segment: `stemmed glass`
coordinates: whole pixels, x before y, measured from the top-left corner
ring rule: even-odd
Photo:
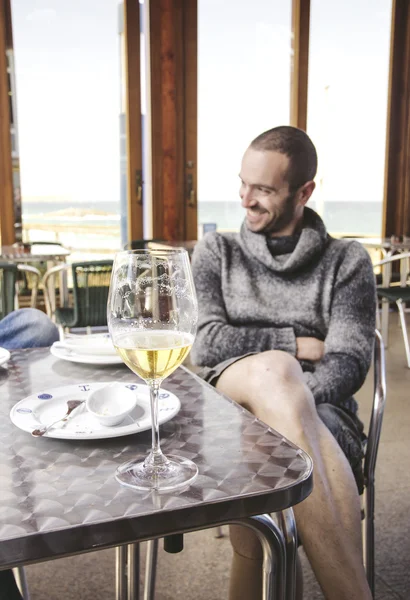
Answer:
[[[115,256],[108,300],[107,313],[109,331],[116,350],[129,368],[146,382],[150,390],[152,429],[152,448],[145,460],[132,460],[117,469],[116,478],[121,484],[134,488],[145,490],[153,489],[170,490],[189,484],[197,475],[198,469],[192,461],[180,456],[164,456],[160,448],[158,416],[158,401],[161,382],[179,366],[189,353],[195,337],[198,317],[197,302],[187,250],[180,249],[162,250],[146,249],[120,252]]]

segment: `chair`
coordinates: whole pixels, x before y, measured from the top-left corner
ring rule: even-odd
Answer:
[[[75,328],[107,326],[107,302],[113,262],[112,260],[101,260],[74,263],[70,265],[59,265],[48,270],[44,276],[43,283],[45,293],[47,313],[57,324],[60,329],[60,334],[63,334],[65,328]],[[56,276],[66,274],[71,270],[72,280],[72,307],[56,306],[55,291],[57,287]]]
[[[0,262],[0,318],[2,318],[14,310],[19,308],[19,274],[23,273],[26,276],[31,280],[31,298],[30,305],[32,308],[36,307],[37,299],[38,287],[40,279],[40,272],[34,267],[28,265]]]
[[[124,245],[124,250],[139,250],[148,249],[150,243],[159,243],[163,242],[163,240],[157,239],[136,239],[138,240],[133,240],[129,242]]]
[[[383,308],[383,303],[388,310],[388,304],[395,302],[398,308],[404,343],[408,368],[410,368],[410,349],[406,326],[405,311],[405,306],[406,302],[410,302],[410,286],[407,285],[407,279],[409,274],[410,264],[410,253],[403,253],[388,257],[379,262],[374,264],[374,268],[379,267],[383,267],[387,272],[384,283],[376,288],[378,298],[382,303],[382,310],[386,314],[382,314],[382,321],[381,326],[384,343],[386,343],[388,332],[388,322],[386,312]],[[391,277],[391,264],[400,260],[400,285],[391,285],[396,282]],[[379,311],[378,313],[379,325],[380,326]]]
[[[385,356],[384,345],[380,332],[376,330],[373,356],[374,380],[373,401],[364,460],[364,490],[362,498],[362,520],[363,560],[370,589],[373,597],[375,585],[374,544],[375,544],[374,525],[375,483],[375,469],[386,399]],[[286,589],[284,596],[289,599],[294,598],[295,573],[291,571],[290,566],[294,563],[293,558],[297,550],[297,536],[293,526],[293,519],[289,508],[272,516],[274,525],[277,529],[278,536],[283,540],[285,559],[285,572],[283,585]],[[150,540],[147,545],[147,552],[145,581],[144,600],[154,600],[156,567],[158,546],[158,540]]]
[[[385,351],[382,337],[380,332],[376,330],[373,361],[374,371],[374,387],[372,411],[370,419],[366,449],[364,460],[364,490],[362,498],[362,509],[363,513],[362,528],[363,547],[364,563],[369,584],[373,598],[375,583],[375,571],[374,558],[375,554],[374,515],[375,493],[375,469],[386,399]]]

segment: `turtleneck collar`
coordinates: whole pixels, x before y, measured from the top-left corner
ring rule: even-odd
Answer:
[[[295,272],[304,268],[318,255],[322,253],[326,245],[328,237],[323,221],[316,212],[305,206],[301,233],[293,236],[284,236],[282,245],[281,237],[268,239],[266,235],[249,231],[245,220],[241,226],[240,237],[242,242],[250,253],[266,266],[275,272],[290,273]],[[289,254],[284,261],[284,254]],[[269,246],[272,246],[272,253]]]

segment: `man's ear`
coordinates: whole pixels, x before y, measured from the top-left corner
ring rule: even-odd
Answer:
[[[313,181],[307,181],[298,191],[298,202],[304,206],[307,202],[311,196],[316,186],[315,182]]]

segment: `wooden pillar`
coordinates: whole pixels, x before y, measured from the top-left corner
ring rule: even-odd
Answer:
[[[389,87],[386,150],[385,191],[384,200],[382,235],[389,237],[394,234],[410,236],[410,3],[406,0],[393,0],[390,60]]]
[[[153,237],[171,241],[175,240],[192,239],[192,230],[196,238],[196,0],[151,0],[150,5],[151,110],[152,134],[152,182],[153,204]],[[191,70],[188,84],[187,82],[187,69]]]
[[[197,105],[198,101],[197,66],[198,18],[197,0],[185,0],[184,19],[184,79],[185,83],[184,90],[184,118],[185,182],[184,198],[185,204],[185,240],[197,240],[198,225],[197,206],[197,150],[198,112]]]
[[[0,0],[0,243],[3,245],[13,244],[15,240],[14,225],[14,205],[13,176],[10,127],[11,123],[9,87],[7,68],[7,62],[6,51],[9,47],[11,36],[11,13],[9,0]]]
[[[140,7],[139,2],[132,0],[124,0],[123,8],[124,28],[124,45],[123,50],[125,89],[125,123],[127,154],[127,165],[128,237],[129,241],[143,238],[143,202],[142,147],[141,108],[140,49]]]
[[[309,53],[310,15],[310,0],[293,0],[292,5],[292,49],[293,53],[291,59],[291,91],[290,124],[301,129],[306,130],[307,124],[308,73]]]

